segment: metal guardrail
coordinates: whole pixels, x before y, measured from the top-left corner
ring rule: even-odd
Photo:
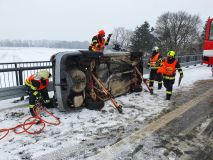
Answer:
[[[49,61],[37,61],[33,62],[22,62],[4,63],[0,63],[0,100],[3,100],[13,98],[22,97],[26,95],[25,90],[24,82],[27,77],[43,69],[47,69],[51,74],[52,72],[52,63]],[[50,83],[49,87],[49,91],[52,91],[53,89],[52,83]],[[51,78],[50,81],[52,80]]]
[[[23,85],[26,78],[32,74],[42,69],[46,69],[52,72],[52,63],[49,61],[39,61],[37,62],[23,62],[5,63],[0,63],[0,88],[14,87],[18,86]]]
[[[182,67],[186,67],[190,65],[192,65],[201,64],[202,62],[202,54],[198,54],[200,55],[192,55],[178,56],[176,57],[180,63],[180,64]]]
[[[37,72],[42,69],[46,69],[50,71],[51,74],[52,72],[52,63],[49,61],[39,61],[37,62],[24,62],[4,63],[0,63],[0,100],[3,100],[13,98],[22,97],[26,95],[25,90],[24,82],[27,77],[36,72]],[[176,57],[179,61],[182,67],[192,65],[201,64],[202,59],[202,55],[186,55],[184,56],[178,56]],[[148,59],[144,59],[143,62],[144,69],[144,73],[148,73],[148,71],[149,71],[147,67]],[[50,83],[48,90],[51,91],[53,90],[53,85],[54,84]]]
[[[22,86],[10,87],[4,88],[0,88],[0,100],[4,100],[13,98],[17,98],[20,97],[18,98],[25,96],[27,96],[26,91],[25,93],[26,89],[24,85],[20,85]],[[53,91],[53,84],[51,81],[48,86],[48,91]]]
[[[199,55],[190,55],[178,56],[177,55],[176,60],[177,58],[180,63],[181,67],[187,67],[191,65],[195,65],[203,63],[202,62],[202,54],[197,54]],[[148,73],[148,60],[150,59],[144,59],[143,62],[144,69],[144,73]]]

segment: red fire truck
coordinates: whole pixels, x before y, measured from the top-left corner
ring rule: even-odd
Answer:
[[[203,63],[210,65],[213,65],[213,18],[211,19],[210,17],[207,22],[206,28],[205,31],[205,36],[203,48]]]

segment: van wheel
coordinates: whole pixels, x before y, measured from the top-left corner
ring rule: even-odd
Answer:
[[[104,101],[101,100],[97,101],[93,101],[93,100],[88,98],[88,99],[85,100],[85,106],[87,109],[94,110],[101,110],[104,106]]]

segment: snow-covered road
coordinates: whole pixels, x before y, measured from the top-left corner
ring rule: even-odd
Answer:
[[[115,99],[124,106],[123,107],[124,114],[120,114],[110,105],[113,105],[109,101],[105,103],[105,107],[100,111],[92,111],[85,108],[68,113],[59,112],[57,109],[50,109],[54,114],[59,117],[62,123],[58,126],[47,126],[41,134],[37,135],[31,135],[23,134],[17,135],[11,132],[5,138],[0,141],[0,154],[3,159],[31,159],[51,152],[55,150],[61,150],[69,146],[73,146],[73,149],[84,146],[86,147],[90,145],[96,145],[96,151],[92,151],[88,150],[84,153],[77,153],[73,155],[74,160],[75,158],[83,159],[99,151],[99,149],[111,144],[112,144],[142,127],[146,121],[157,117],[163,110],[168,108],[168,101],[165,100],[165,89],[161,90],[155,90],[156,95],[153,96],[146,92],[135,93],[121,96]],[[211,76],[211,69],[208,67],[199,65],[197,66],[192,66],[188,68],[184,68],[184,77],[180,87],[177,87],[177,79],[174,88],[174,93],[181,90],[188,91],[193,85],[193,83],[199,80],[209,79],[213,79]],[[0,128],[4,128],[13,127],[19,123],[23,123],[25,119],[29,117],[29,112],[27,107],[20,108],[15,108],[0,112]],[[12,105],[7,101],[2,101],[0,105],[6,107]],[[176,79],[179,76],[178,73]]]

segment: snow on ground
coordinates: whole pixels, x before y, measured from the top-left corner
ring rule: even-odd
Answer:
[[[165,100],[165,89],[159,91],[155,87],[155,93],[158,95],[151,95],[147,92],[133,93],[116,98],[119,104],[123,105],[124,114],[119,114],[112,106],[111,102],[107,101],[102,111],[94,111],[84,108],[68,113],[59,112],[57,109],[50,109],[58,118],[59,116],[62,123],[58,126],[47,125],[42,133],[37,135],[21,134],[17,135],[11,131],[4,139],[0,140],[0,149],[1,159],[12,159],[16,160],[23,159],[31,159],[55,150],[61,149],[71,145],[75,146],[86,140],[92,140],[95,135],[104,135],[117,128],[122,127],[127,131],[128,124],[133,124],[137,122],[142,128],[144,120],[153,118],[159,114],[164,109],[168,107],[168,101]],[[178,73],[176,77],[176,82],[174,86],[174,92],[182,89],[186,90],[190,89],[195,81],[206,79],[213,79],[211,76],[211,69],[203,65],[198,65],[196,66],[191,66],[188,68],[184,68],[184,77],[180,87],[177,86],[177,82],[179,75]],[[11,108],[7,110],[0,110],[0,128],[8,128],[13,127],[20,123],[23,123],[29,116],[29,110],[26,106],[19,108]],[[0,106],[10,107],[14,104],[7,100],[8,101],[0,101]],[[23,59],[21,60],[25,61],[28,59]],[[24,104],[28,102],[20,102]],[[42,51],[41,54],[46,53]]]
[[[66,51],[70,51],[73,49],[68,49],[50,48],[40,48],[34,47],[36,48],[17,47],[0,47],[0,63],[14,62],[18,62],[35,61],[49,61],[51,56],[59,52]]]
[[[168,107],[168,102],[164,100],[165,98],[165,90],[161,91],[156,91],[157,95],[153,96],[146,92],[136,93],[126,95],[116,98],[119,103],[123,105],[124,114],[120,114],[115,110],[113,108],[111,102],[108,101],[102,111],[93,111],[85,109],[75,111],[70,113],[66,113],[60,112],[56,109],[50,109],[54,114],[59,117],[62,123],[58,126],[47,126],[41,134],[37,135],[33,135],[23,134],[17,135],[11,131],[4,139],[0,141],[0,151],[1,155],[7,159],[20,159],[26,157],[34,157],[71,145],[79,144],[81,141],[86,140],[92,139],[94,134],[99,134],[98,132],[102,132],[100,134],[103,134],[108,131],[108,128],[117,128],[120,126],[127,126],[131,122],[138,122],[142,124],[145,119],[153,117],[158,115],[164,108]],[[29,117],[28,107],[23,107],[21,108],[15,108],[8,110],[0,112],[0,128],[13,127],[19,123],[23,123],[26,118]],[[194,82],[198,80],[205,79],[212,79],[210,72],[210,68],[203,66],[198,65],[197,67],[192,67],[184,69],[184,78],[181,85],[181,88],[190,89]],[[177,89],[177,84],[175,84],[174,88]]]

